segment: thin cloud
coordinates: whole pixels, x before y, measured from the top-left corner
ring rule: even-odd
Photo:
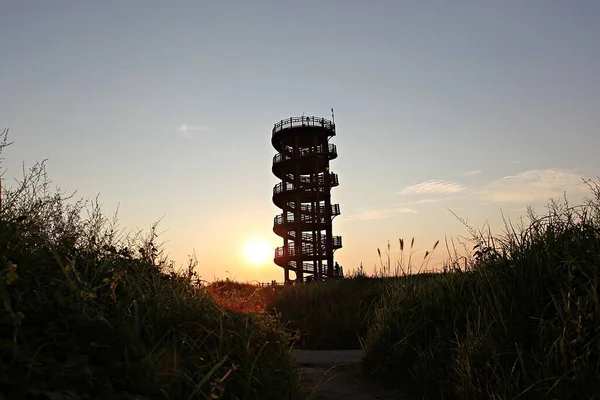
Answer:
[[[465,177],[477,175],[482,173],[482,171],[480,170],[474,170],[470,171],[454,174],[456,176],[463,176]]]
[[[421,199],[407,202],[403,202],[398,205],[400,205],[406,207],[423,204],[427,204],[436,203],[440,202],[442,200],[439,198],[424,198],[426,199]]]
[[[346,220],[373,220],[389,218],[404,214],[415,214],[418,212],[416,210],[409,208],[384,208],[382,209],[362,209],[344,218]]]
[[[485,200],[496,202],[515,202],[526,203],[541,200],[547,200],[553,197],[559,197],[563,195],[565,191],[569,194],[579,194],[585,192],[586,188],[580,175],[572,171],[559,169],[549,169],[541,170],[537,169],[522,172],[516,175],[507,176],[491,182],[476,191]]]
[[[429,199],[420,199],[410,203],[415,204],[421,204],[436,203],[440,201],[440,199],[436,198],[431,198]]]
[[[179,133],[184,137],[191,140],[195,139],[191,132],[196,131],[202,131],[208,129],[204,126],[200,125],[187,124],[183,123],[185,124],[181,124],[178,128]]]
[[[448,199],[443,195],[467,195],[474,201],[484,201],[498,203],[513,203],[508,206],[511,211],[522,210],[524,205],[530,205],[537,201],[546,201],[552,198],[561,197],[565,191],[570,196],[585,194],[587,187],[579,174],[573,171],[554,168],[556,169],[539,169],[526,171],[494,180],[484,185],[467,187],[457,182],[452,181],[434,180],[423,181],[406,187],[398,193],[405,195],[425,195],[437,194],[441,197],[430,197],[399,203],[396,207],[368,209],[359,209],[347,216],[341,216],[345,220],[355,220],[364,221],[395,218],[402,215],[419,213],[416,208],[418,204],[436,203]],[[456,211],[460,208],[452,207]]]
[[[465,191],[466,187],[456,182],[451,181],[433,180],[429,180],[406,187],[399,192],[400,195],[407,195],[430,194],[445,194],[443,195],[456,194]]]
[[[562,197],[565,192],[569,195],[577,196],[586,192],[587,188],[583,182],[581,175],[572,170],[552,168],[548,169],[537,169],[524,171],[515,175],[506,176],[483,185],[467,187],[455,181],[433,180],[424,181],[406,187],[399,192],[400,195],[427,195],[436,194],[440,195],[469,194],[470,198],[489,202],[530,204],[536,201],[546,201],[551,198]],[[407,206],[418,204],[436,202],[440,200],[436,198],[427,198],[401,204]]]

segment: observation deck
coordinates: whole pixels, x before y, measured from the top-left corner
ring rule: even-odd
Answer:
[[[277,149],[283,144],[294,142],[301,146],[310,146],[313,137],[317,136],[324,137],[328,140],[336,134],[335,124],[331,121],[324,118],[312,116],[304,116],[300,117],[291,117],[280,121],[274,125],[272,132],[271,144]]]
[[[304,281],[305,276],[312,280],[321,280],[341,277],[339,265],[333,263],[333,253],[342,247],[341,237],[332,235],[332,219],[341,214],[339,204],[331,204],[331,189],[339,185],[339,179],[337,174],[330,172],[330,162],[338,157],[337,146],[328,142],[336,133],[335,123],[327,119],[313,116],[303,116],[284,119],[275,124],[272,131],[271,143],[278,152],[272,159],[272,173],[282,181],[273,186],[272,201],[283,212],[274,218],[273,232],[283,238],[284,244],[275,250],[274,262],[284,269],[286,283],[290,281],[290,272],[295,272],[297,281]]]

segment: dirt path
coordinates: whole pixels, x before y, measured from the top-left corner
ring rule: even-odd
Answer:
[[[398,392],[383,387],[362,377],[359,372],[362,354],[361,350],[302,350],[294,349],[292,353],[301,369],[304,392],[308,398],[313,388],[321,381],[319,390],[313,400],[383,400],[401,399]]]

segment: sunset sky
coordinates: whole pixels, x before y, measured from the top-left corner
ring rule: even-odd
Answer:
[[[331,165],[341,184],[332,191],[333,201],[341,205],[342,215],[334,220],[334,234],[343,236],[343,247],[335,257],[347,272],[362,263],[370,271],[388,240],[397,251],[398,239],[415,237],[416,248],[424,249],[443,238],[468,234],[449,209],[479,227],[488,219],[494,231],[502,231],[502,212],[516,220],[530,204],[542,213],[549,197],[561,197],[564,190],[574,203],[587,194],[581,179],[600,176],[600,1],[585,1],[299,1],[16,1],[0,2],[0,129],[9,128],[13,145],[4,152],[2,166],[4,184],[10,186],[25,167],[47,158],[47,170],[54,184],[88,199],[99,195],[108,215],[119,206],[121,227],[145,229],[161,218],[162,239],[171,257],[181,266],[194,249],[203,279],[232,277],[238,280],[283,280],[283,271],[271,262],[252,266],[242,253],[247,241],[257,239],[278,247],[283,241],[272,232],[273,217],[280,211],[271,203],[272,186],[278,183],[270,168],[275,151],[270,143],[272,125],[281,119],[302,114],[329,117],[334,107],[339,157]],[[445,249],[439,248],[434,261],[440,262]]]

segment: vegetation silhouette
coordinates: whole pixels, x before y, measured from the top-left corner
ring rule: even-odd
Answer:
[[[43,162],[26,171],[14,189],[5,189],[0,218],[0,295],[2,299],[0,319],[0,393],[8,399],[32,398],[41,399],[281,399],[294,398],[298,380],[288,347],[288,335],[275,318],[265,313],[236,313],[219,306],[208,293],[196,272],[193,257],[186,270],[176,271],[172,262],[165,258],[157,241],[156,224],[148,233],[138,232],[127,234],[120,229],[115,218],[109,219],[104,216],[97,201],[76,200],[59,191],[52,193]]]

